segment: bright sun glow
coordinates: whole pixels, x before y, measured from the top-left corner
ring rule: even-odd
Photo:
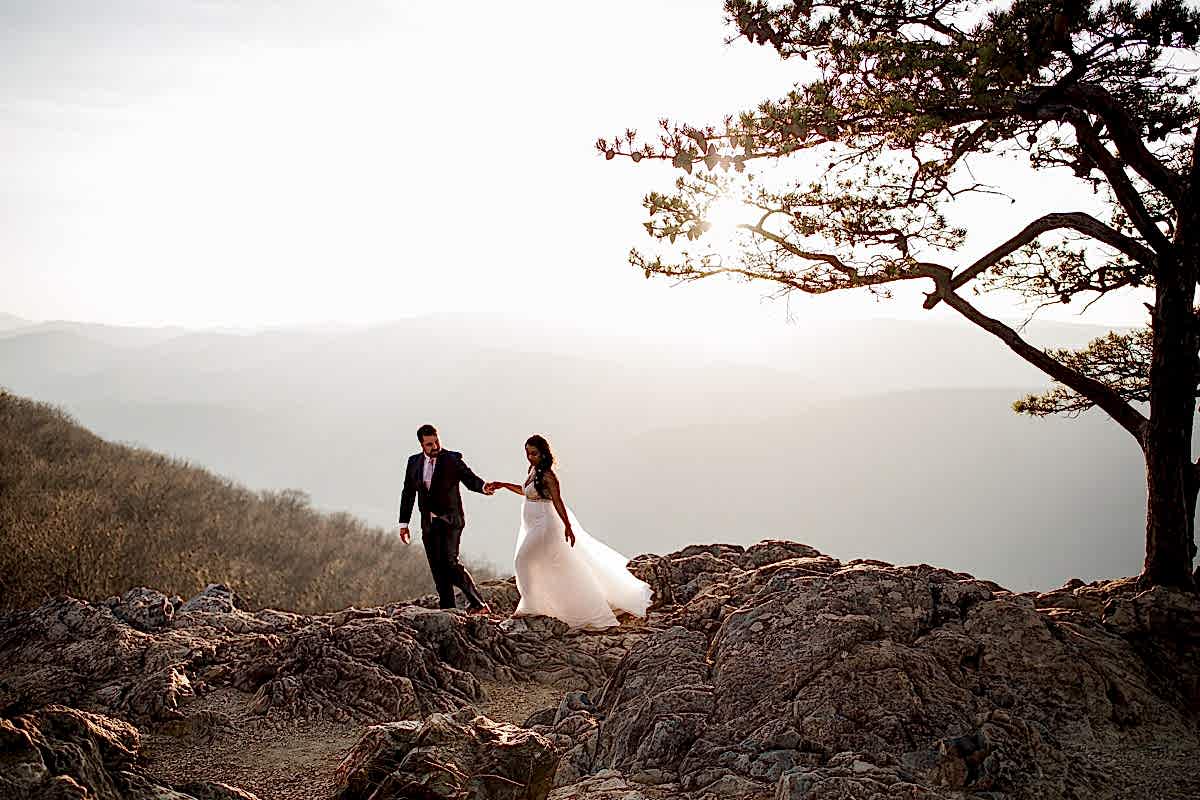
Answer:
[[[437,36],[445,21],[430,5],[351,0],[345,3],[175,3],[171,14],[155,12],[156,4],[59,0],[28,5],[14,26],[0,9],[0,51],[7,55],[0,90],[0,137],[8,156],[0,189],[0,310],[23,317],[169,325],[253,327],[331,321],[360,324],[434,312],[594,315],[615,331],[624,330],[631,293],[645,303],[644,317],[670,328],[679,315],[741,314],[767,318],[759,302],[772,286],[713,280],[678,292],[671,282],[647,282],[624,262],[631,246],[647,246],[639,197],[679,176],[598,158],[588,143],[617,125],[651,130],[664,112],[683,123],[735,111],[756,98],[781,96],[797,83],[796,65],[759,46],[726,46],[722,14],[679,14],[680,4],[618,1],[604,15],[564,3],[562,15],[515,16],[507,5],[469,0],[452,49]],[[995,245],[1003,230],[1071,203],[1093,215],[1105,207],[1072,180],[1039,173],[1014,186],[1009,161],[973,165],[981,183],[1011,185],[1022,211],[1008,220],[996,218],[992,198],[965,209],[953,221],[972,231],[969,249],[955,255],[955,265],[966,265]],[[735,226],[757,223],[762,212],[741,202],[759,189],[743,175],[721,173],[706,220],[714,226],[690,246],[733,260],[753,238]],[[813,299],[813,314],[872,315],[909,313],[901,300],[884,306],[854,294]],[[1105,299],[1088,316],[1139,324],[1146,318],[1141,295]],[[703,80],[676,82],[668,104],[647,75],[679,62],[697,65]],[[520,124],[491,127],[481,148],[479,119],[520,119]],[[1078,307],[1055,307],[1042,313],[1073,320]],[[802,163],[773,176],[787,181],[809,168]],[[563,38],[556,31],[584,27],[590,36]],[[994,313],[1022,316],[1001,297]],[[613,60],[615,41],[630,55]],[[463,216],[464,199],[481,212]]]
[[[714,200],[705,212],[704,219],[712,226],[705,234],[705,239],[713,249],[727,254],[741,238],[748,235],[739,225],[755,224],[759,215],[755,210],[733,196],[723,195]]]

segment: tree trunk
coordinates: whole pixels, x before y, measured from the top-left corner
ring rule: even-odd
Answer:
[[[1156,280],[1156,301],[1152,316],[1153,346],[1150,370],[1150,414],[1144,441],[1148,495],[1146,535],[1146,556],[1142,578],[1145,583],[1193,589],[1192,548],[1196,491],[1195,469],[1191,455],[1196,388],[1200,375],[1200,361],[1194,308],[1195,292],[1195,259],[1184,257],[1174,267],[1161,270]],[[1191,248],[1181,247],[1179,255],[1184,256]]]
[[[1200,495],[1200,463],[1194,465],[1191,474],[1192,478],[1187,490],[1188,509],[1187,513],[1189,525],[1188,536],[1191,557],[1194,561],[1197,554],[1197,547],[1195,535],[1195,519],[1198,493]],[[1197,565],[1193,572],[1193,581],[1197,589],[1200,590],[1200,565]]]

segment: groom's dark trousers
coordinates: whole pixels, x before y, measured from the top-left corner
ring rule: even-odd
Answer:
[[[470,574],[459,558],[460,541],[466,523],[459,485],[482,494],[484,483],[464,462],[460,453],[443,449],[438,455],[429,488],[424,483],[425,456],[421,452],[410,457],[406,467],[398,522],[408,524],[415,501],[420,511],[423,544],[439,598],[439,606],[444,609],[455,608],[454,586],[461,590],[471,609],[485,605]]]

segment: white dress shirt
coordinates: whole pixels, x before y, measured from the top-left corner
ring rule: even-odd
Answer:
[[[423,481],[427,490],[430,490],[433,473],[436,465],[436,458],[433,458],[426,456],[424,462]]]

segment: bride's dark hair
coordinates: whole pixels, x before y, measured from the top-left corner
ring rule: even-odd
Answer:
[[[554,466],[555,458],[545,437],[535,434],[527,439],[526,446],[533,446],[539,453],[539,462],[534,468],[534,486],[540,497],[544,498],[548,497],[544,487],[544,474]]]

